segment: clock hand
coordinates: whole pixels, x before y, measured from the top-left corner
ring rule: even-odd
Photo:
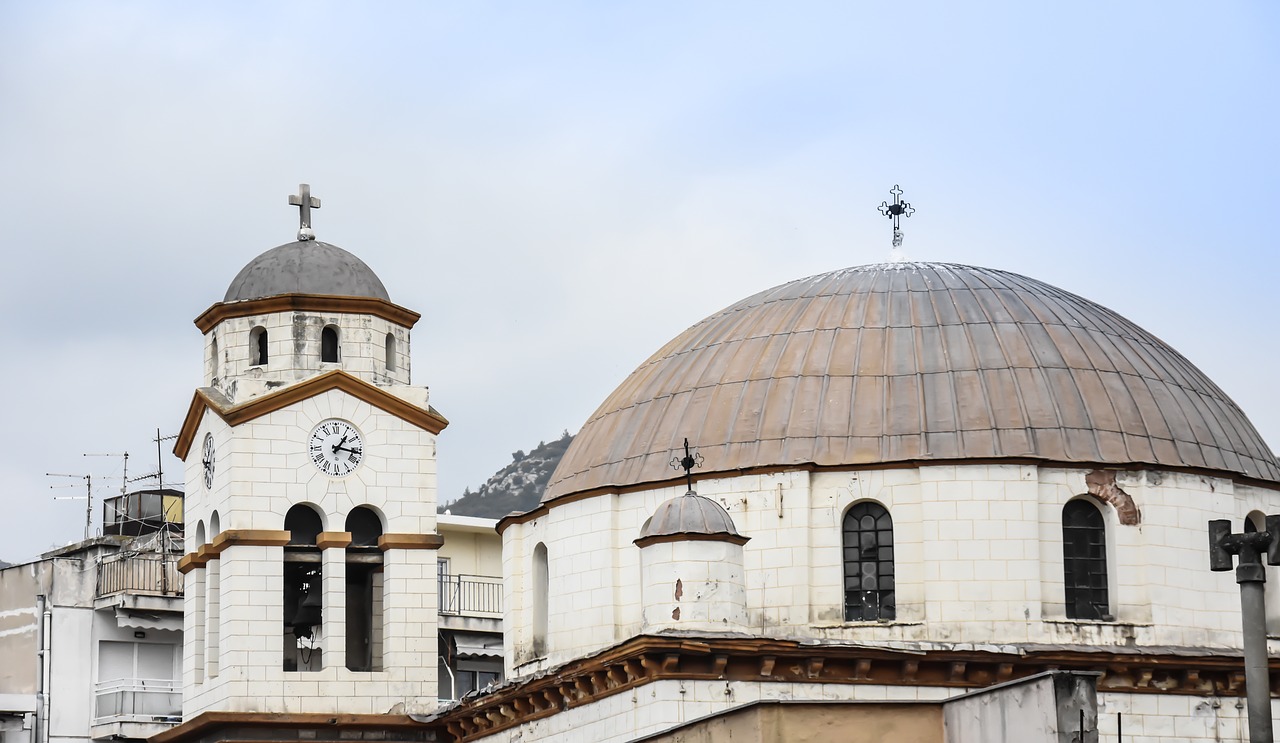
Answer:
[[[338,451],[346,451],[355,454],[361,453],[361,449],[355,449],[342,446],[339,445],[334,447],[335,454]]]
[[[338,450],[342,448],[346,441],[349,435],[344,434],[341,439],[337,444],[332,447],[332,451],[335,455]]]

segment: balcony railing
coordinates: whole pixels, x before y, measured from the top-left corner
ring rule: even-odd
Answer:
[[[490,617],[501,616],[502,610],[502,579],[496,576],[460,575],[439,575],[439,613],[450,615],[470,615]]]
[[[134,679],[130,678],[95,683],[95,724],[110,722],[160,722],[167,721],[180,722],[182,695],[177,681],[170,679]]]
[[[124,592],[164,596],[181,596],[183,592],[183,577],[177,568],[178,556],[155,553],[145,553],[130,555],[114,555],[103,558],[98,572],[96,596],[100,597]]]

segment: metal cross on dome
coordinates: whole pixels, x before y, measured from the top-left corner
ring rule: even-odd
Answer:
[[[894,202],[890,205],[886,200],[878,208],[882,214],[892,219],[893,223],[893,248],[901,247],[903,239],[900,229],[900,217],[904,215],[909,218],[915,210],[910,203],[901,200],[902,191],[899,185],[896,184],[890,192],[895,198]]]
[[[691,493],[693,490],[691,470],[695,467],[701,467],[703,463],[703,456],[699,453],[691,453],[688,439],[684,438],[684,445],[685,457],[673,457],[670,463],[673,469],[684,469],[686,477],[688,489]]]
[[[288,204],[300,207],[300,223],[298,235],[298,241],[314,240],[315,236],[311,226],[311,209],[321,209],[321,200],[311,196],[309,184],[299,184],[299,194],[288,196]]]

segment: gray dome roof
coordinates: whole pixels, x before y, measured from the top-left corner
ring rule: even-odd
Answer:
[[[721,505],[691,491],[662,503],[641,528],[639,539],[678,535],[740,537],[731,517]]]
[[[255,299],[284,294],[304,294],[375,298],[390,301],[390,297],[378,276],[361,260],[350,252],[328,243],[310,240],[289,243],[266,251],[248,263],[231,282],[223,302]]]
[[[674,480],[668,461],[687,436],[714,471],[727,473],[775,466],[850,466],[974,459],[1033,459],[1056,463],[1147,465],[1213,470],[1280,483],[1280,463],[1236,404],[1188,360],[1154,336],[1109,309],[1047,284],[1009,272],[951,264],[899,263],[848,268],[788,283],[749,297],[695,324],[645,361],[595,411],[564,454],[542,502],[573,493]]]

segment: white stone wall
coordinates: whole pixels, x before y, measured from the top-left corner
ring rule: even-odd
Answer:
[[[1133,499],[1142,516],[1139,524],[1122,525],[1112,505],[1101,505],[1107,524],[1111,611],[1115,622],[1067,620],[1064,603],[1061,510],[1071,498],[1088,497],[1087,470],[1016,465],[951,465],[896,469],[810,473],[799,471],[699,481],[697,492],[721,503],[749,542],[743,548],[749,628],[758,634],[865,642],[1000,643],[1029,642],[1096,646],[1155,646],[1240,647],[1239,597],[1232,574],[1208,571],[1206,530],[1209,519],[1230,517],[1238,530],[1248,512],[1280,513],[1280,492],[1201,475],[1149,471],[1117,472],[1117,484]],[[643,522],[661,502],[684,490],[672,487],[589,498],[557,506],[533,522],[509,525],[504,534],[509,674],[519,675],[547,668],[641,632],[642,587],[636,538]],[[897,618],[891,622],[844,622],[843,606],[842,517],[850,506],[867,499],[887,507],[894,521]],[[542,542],[548,549],[550,579],[548,648],[539,658],[531,649],[533,587],[528,579],[534,545]]]
[[[673,541],[650,544],[641,548],[643,615],[644,632],[652,632],[664,630],[741,631],[747,625],[742,546],[724,541]]]
[[[1249,736],[1245,698],[1156,694],[1122,694],[1099,692],[1099,727],[1102,741],[1116,740],[1118,726],[1125,743],[1166,743],[1173,741],[1196,743],[1219,743],[1225,741],[1247,741]],[[1272,720],[1280,719],[1280,700],[1272,699]]]
[[[346,313],[309,313],[289,311],[226,319],[205,335],[205,385],[217,387],[238,401],[270,389],[267,383],[289,383],[305,379],[324,371],[340,368],[371,383],[384,386],[410,383],[410,329],[373,315]],[[337,363],[321,363],[321,331],[330,325],[338,327],[339,355]],[[257,349],[251,342],[251,330],[262,326],[268,334],[268,364],[258,366],[251,364]],[[387,369],[385,339],[389,332],[396,338],[395,369]],[[219,357],[216,373],[211,362],[215,338]]]
[[[345,586],[339,585],[341,550],[325,550],[323,669],[315,672],[284,672],[282,643],[284,550],[280,547],[237,545],[226,549],[202,571],[210,604],[220,607],[221,621],[207,630],[217,638],[206,643],[206,669],[216,664],[220,673],[200,679],[191,667],[184,670],[184,716],[207,710],[348,713],[382,713],[397,705],[434,704],[437,642],[435,551],[392,549],[384,553],[382,671],[353,673],[344,667]],[[368,506],[383,516],[385,533],[431,534],[435,532],[436,500],[435,436],[340,391],[334,389],[231,429],[212,413],[205,413],[187,461],[187,521],[208,523],[216,510],[222,530],[283,530],[286,511],[298,503],[310,504],[322,515],[325,531],[343,531],[347,514],[356,506]],[[309,434],[320,421],[337,416],[353,423],[364,438],[364,458],[359,467],[346,478],[329,478],[312,465],[307,449]],[[206,431],[213,433],[217,454],[213,488],[205,489],[200,451]],[[194,664],[197,650],[188,643],[187,661]],[[199,617],[187,614],[193,630]]]

